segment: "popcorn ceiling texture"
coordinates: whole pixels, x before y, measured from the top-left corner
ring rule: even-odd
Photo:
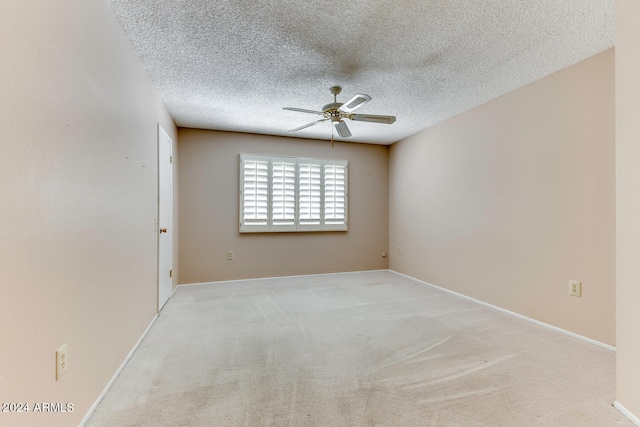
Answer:
[[[348,141],[390,144],[603,51],[614,45],[614,0],[463,0],[408,0],[397,2],[367,0],[306,2],[288,0],[107,0],[133,44],[178,126],[321,139],[331,139],[331,124],[323,123],[290,135],[287,131],[319,118],[315,115],[286,111],[281,107],[293,107],[316,110],[333,100],[328,87],[339,84],[344,89],[338,100],[344,102],[357,92],[369,94],[374,99],[356,112],[361,113],[395,115],[398,121],[391,125],[347,121],[353,135]]]

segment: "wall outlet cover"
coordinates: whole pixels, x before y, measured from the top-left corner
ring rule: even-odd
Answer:
[[[66,343],[56,351],[56,381],[58,381],[66,372],[68,368],[67,343]]]
[[[582,283],[583,282],[579,281],[570,280],[569,283],[570,286],[569,293],[572,296],[581,297],[582,295]]]

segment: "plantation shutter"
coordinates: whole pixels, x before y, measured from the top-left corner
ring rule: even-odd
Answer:
[[[271,220],[272,229],[278,229],[282,231],[289,229],[295,230],[295,221],[296,217],[295,213],[296,205],[296,163],[295,159],[287,158],[271,158],[271,166],[272,170],[271,175],[271,209],[272,207]]]
[[[346,231],[348,224],[348,163],[344,160],[331,160],[284,157],[273,157],[262,155],[240,154],[240,233],[261,232],[304,231]]]
[[[321,162],[308,159],[299,159],[298,169],[299,171],[298,179],[299,183],[299,224],[309,230],[316,229],[320,229],[321,221],[321,201],[322,183],[321,174],[322,170],[321,166]]]
[[[268,220],[269,205],[268,201],[269,197],[269,157],[260,156],[242,155],[240,163],[241,175],[241,181],[240,208],[241,216],[240,231],[268,231],[269,227]]]
[[[325,228],[337,229],[332,226],[343,226],[346,228],[347,188],[346,181],[346,162],[342,164],[331,162],[326,162],[324,166],[324,220]]]

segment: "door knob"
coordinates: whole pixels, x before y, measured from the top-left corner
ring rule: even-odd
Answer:
[[[161,228],[160,231],[160,233],[167,233],[167,228]]]

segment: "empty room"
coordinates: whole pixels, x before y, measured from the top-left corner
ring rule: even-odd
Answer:
[[[0,19],[0,264],[1,280],[0,426],[102,427],[115,426],[640,426],[640,191],[640,27],[640,4],[632,0],[459,1],[353,2],[222,1],[60,0],[42,3],[2,0]]]

